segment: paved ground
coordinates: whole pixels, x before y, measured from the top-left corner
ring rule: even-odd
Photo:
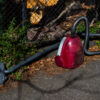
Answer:
[[[88,64],[84,67],[80,67],[78,68],[65,73],[53,76],[48,77],[44,76],[42,72],[38,75],[34,77],[33,78],[32,80],[22,81],[21,83],[23,84],[19,84],[17,88],[15,88],[3,93],[0,93],[0,100],[100,100],[100,60],[96,61],[94,61]]]

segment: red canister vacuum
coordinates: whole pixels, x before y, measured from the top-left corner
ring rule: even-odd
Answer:
[[[73,24],[72,28],[71,33],[70,35],[65,35],[67,36],[62,38],[64,39],[61,40],[57,55],[55,58],[55,62],[58,66],[62,66],[61,67],[70,69],[75,68],[79,66],[83,63],[84,59],[84,54],[83,45],[78,35],[75,34],[76,25],[82,20],[86,19],[85,17],[81,17],[79,18],[77,19],[79,20],[75,20],[77,21]]]
[[[75,68],[82,64],[84,60],[84,53],[89,56],[98,55],[100,55],[100,51],[88,51],[89,37],[96,37],[100,36],[100,32],[99,34],[93,34],[89,32],[89,25],[88,20],[87,18],[82,16],[83,17],[78,18],[73,25],[71,30],[71,34],[69,35],[68,35],[61,40],[57,55],[55,58],[55,63],[59,66],[63,67],[64,68],[68,68],[70,69]],[[83,20],[85,23],[85,30],[86,28],[85,35],[83,32],[81,35],[85,36],[84,45],[82,45],[82,43],[78,35],[76,35],[76,27],[79,22]]]

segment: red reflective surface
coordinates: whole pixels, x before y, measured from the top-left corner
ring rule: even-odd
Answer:
[[[60,56],[58,54],[55,58],[55,63],[59,66],[63,67],[64,68],[69,68],[70,69],[75,68],[82,64],[83,60],[84,60],[84,56],[83,47],[82,43],[79,37],[78,36],[72,37],[69,35],[65,36],[67,37],[63,44]]]

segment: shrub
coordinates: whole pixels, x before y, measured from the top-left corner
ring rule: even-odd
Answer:
[[[35,54],[36,50],[36,46],[35,44],[30,46],[28,43],[28,41],[26,37],[25,37],[27,29],[28,29],[29,25],[25,25],[24,27],[16,26],[16,22],[14,17],[10,24],[8,28],[5,32],[0,35],[0,61],[4,62],[6,65],[7,69],[11,68],[12,67],[18,63],[23,59],[24,60],[26,56],[27,55],[31,55]],[[16,75],[17,75],[17,79],[20,79],[18,72]]]

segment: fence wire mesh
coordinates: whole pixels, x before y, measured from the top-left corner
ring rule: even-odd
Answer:
[[[68,5],[69,7],[71,6],[70,3],[74,1],[72,0],[0,0],[0,26],[2,30],[7,29],[9,25],[13,18],[17,19],[16,20],[16,24],[19,25],[17,24],[21,24],[23,25],[27,23],[25,22],[28,22],[34,26],[39,25],[41,26],[47,24],[51,21],[58,17]],[[95,0],[81,0],[78,2],[85,2],[90,5],[91,4],[95,4]],[[76,9],[81,9],[80,7],[78,8],[78,6],[81,6],[77,4]],[[69,11],[70,13],[70,9],[66,12],[67,14]],[[66,17],[63,17],[62,20],[63,22],[63,19]],[[69,15],[68,13],[67,16]],[[77,3],[77,0],[76,1]]]

